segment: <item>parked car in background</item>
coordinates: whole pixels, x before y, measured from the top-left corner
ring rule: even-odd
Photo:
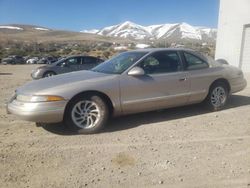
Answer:
[[[47,58],[48,60],[47,64],[51,64],[56,62],[61,58],[59,57],[49,57]]]
[[[97,66],[89,71],[81,71],[52,77],[30,82],[17,89],[7,106],[8,112],[17,115],[22,119],[35,122],[46,123],[64,122],[68,126],[79,133],[95,133],[104,127],[109,117],[167,108],[203,102],[211,111],[221,110],[227,103],[230,94],[243,90],[247,84],[242,71],[238,68],[217,62],[192,50],[182,49],[145,49],[133,51],[123,53]],[[69,59],[71,63],[77,61]],[[62,66],[64,62],[60,62]]]
[[[3,58],[2,60],[2,64],[25,64],[25,62],[22,56],[12,55],[14,56],[10,56],[6,58]]]
[[[26,62],[28,64],[36,64],[38,62],[39,58],[37,57],[31,57],[33,58],[29,58]]]
[[[32,57],[28,56],[24,56],[23,58],[25,62]]]
[[[58,59],[55,57],[45,57],[41,58],[41,59],[37,61],[37,64],[50,64],[56,62]]]
[[[100,63],[104,61],[103,60],[95,57],[89,56],[69,56],[71,57],[64,58],[54,63],[45,66],[39,67],[32,71],[31,76],[34,79],[38,79],[55,75],[60,74],[71,72],[73,71],[86,70],[90,69],[96,66]]]

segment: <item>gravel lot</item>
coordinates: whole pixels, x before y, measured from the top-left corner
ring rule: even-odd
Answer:
[[[30,72],[37,65],[25,65],[5,66],[1,65],[0,70],[0,87],[1,91],[0,106],[0,187],[56,187],[60,188],[67,187],[235,187],[250,187],[250,85],[243,91],[232,96],[226,109],[219,112],[210,113],[203,109],[201,105],[197,105],[140,114],[117,118],[109,122],[108,126],[103,133],[92,135],[73,135],[60,124],[43,127],[36,127],[34,123],[19,120],[13,116],[6,114],[4,104],[16,88],[31,79]],[[250,74],[246,74],[247,80],[250,84]]]

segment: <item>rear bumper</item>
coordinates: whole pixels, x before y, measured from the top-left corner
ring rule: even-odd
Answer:
[[[241,77],[242,78],[237,78],[233,79],[230,81],[231,89],[231,93],[235,93],[241,91],[246,88],[247,84],[247,83],[246,79]]]
[[[26,103],[20,102],[16,100],[12,100],[14,101],[9,102],[6,107],[7,113],[10,113],[15,115],[19,117],[20,119],[28,121],[46,123],[55,123],[63,121],[63,117],[65,108],[67,103],[67,101],[48,102],[30,103]]]

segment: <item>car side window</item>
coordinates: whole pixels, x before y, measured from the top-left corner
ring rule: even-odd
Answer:
[[[81,63],[81,59],[78,57],[72,57],[74,58],[70,58],[66,60],[66,62],[69,66],[74,65],[79,65]]]
[[[189,53],[183,52],[186,63],[186,70],[194,70],[207,68],[209,67],[207,62],[204,61],[196,56]]]
[[[97,62],[96,58],[90,57],[83,57],[83,62],[82,60],[83,63],[81,64],[93,64],[97,63]]]
[[[181,70],[181,66],[180,59],[177,53],[178,52],[172,51],[170,52],[157,52],[149,56],[145,59],[143,61],[139,66],[144,70],[146,74],[156,74],[165,73],[176,72]]]

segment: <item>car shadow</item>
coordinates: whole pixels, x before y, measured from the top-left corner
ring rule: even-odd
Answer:
[[[7,75],[14,75],[11,73],[1,73],[0,71],[0,76]]]
[[[106,127],[102,132],[113,132],[120,131],[137,127],[145,124],[149,124],[178,119],[182,119],[188,117],[200,115],[212,112],[203,107],[203,104],[195,104],[197,105],[192,105],[180,107],[166,109],[157,111],[147,112],[130,115],[114,118],[109,121]],[[60,135],[74,135],[78,134],[71,131],[62,123],[55,124],[43,124],[42,127],[49,132],[54,133]],[[229,100],[227,105],[224,110],[235,108],[243,106],[250,105],[250,97],[237,95],[232,95]]]

